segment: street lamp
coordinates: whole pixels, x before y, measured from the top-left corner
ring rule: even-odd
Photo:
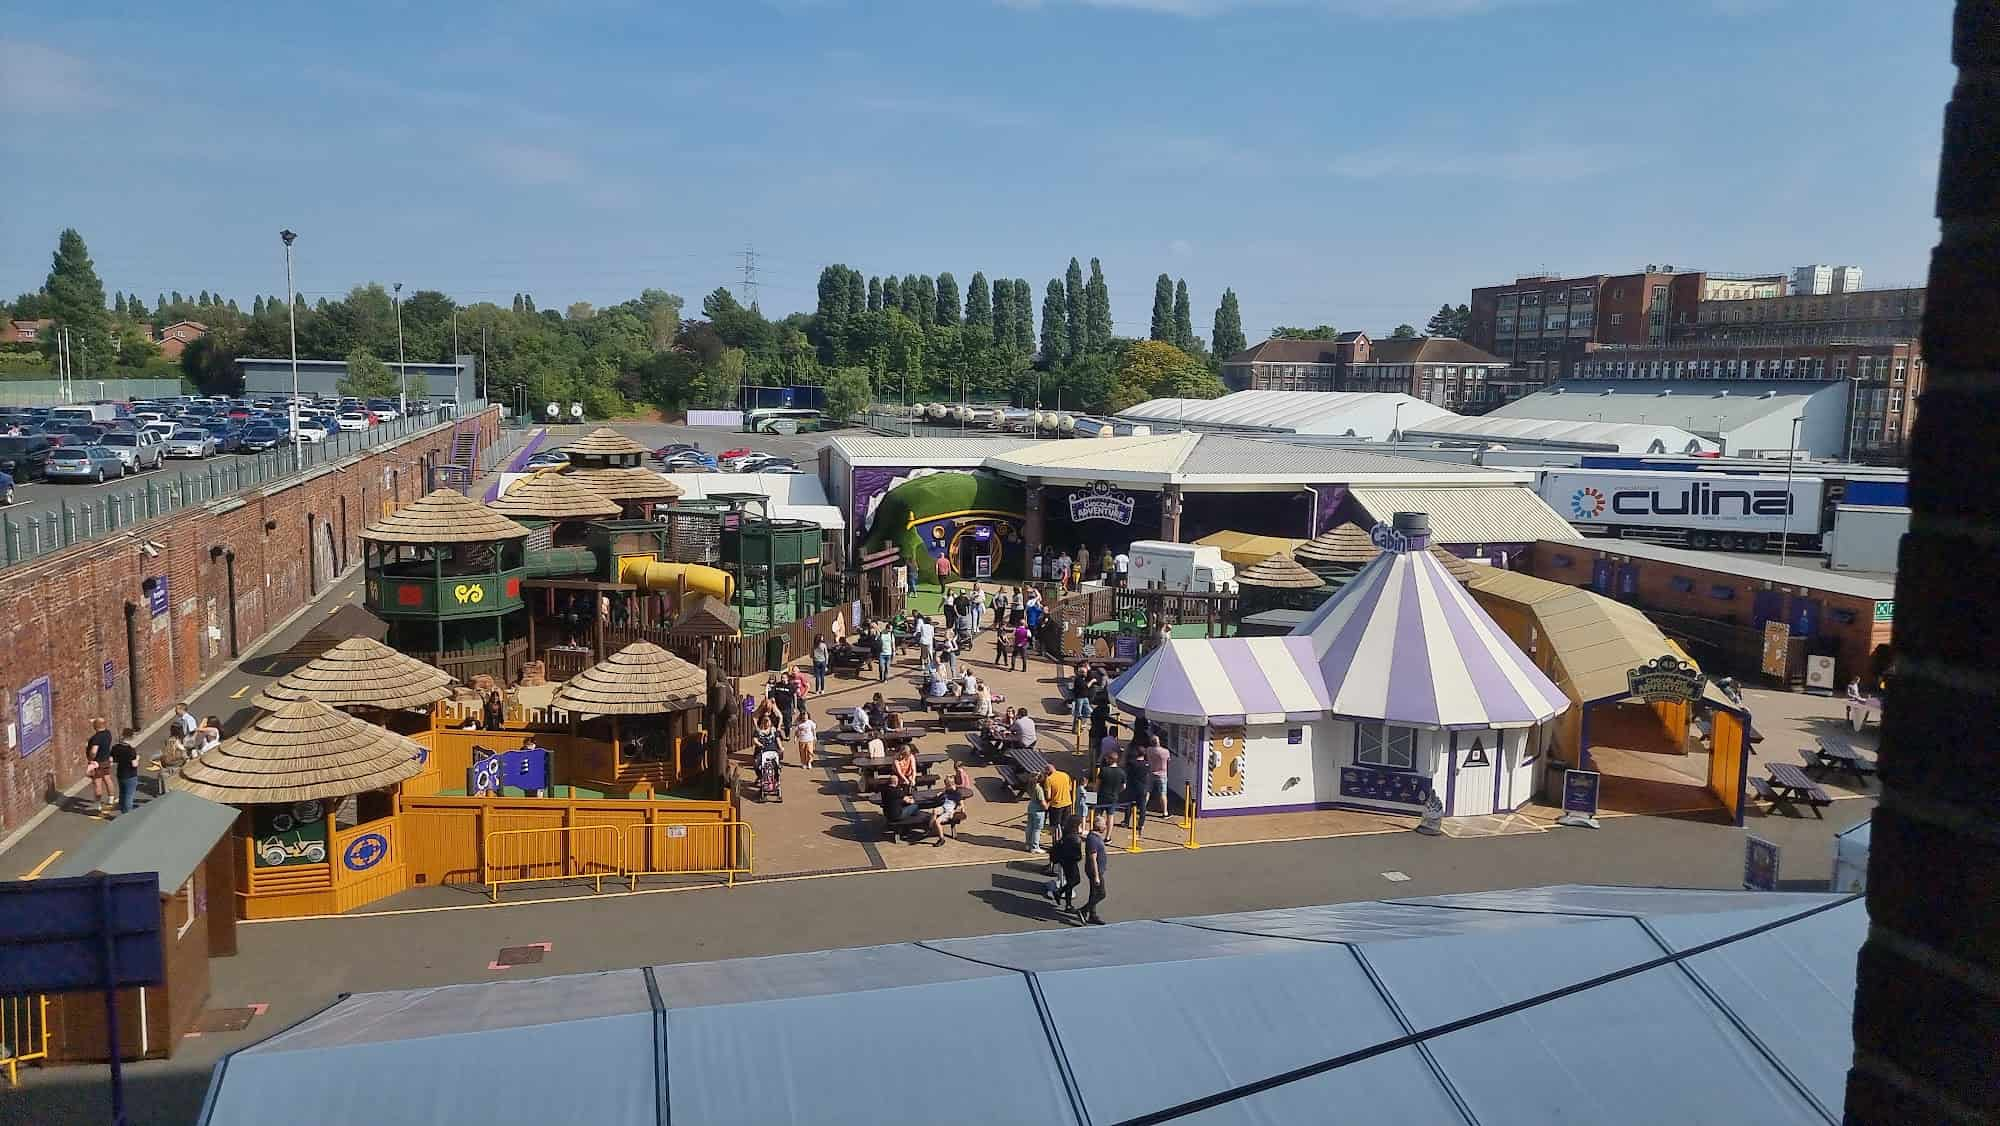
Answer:
[[[396,315],[398,339],[398,360],[400,384],[398,420],[406,418],[408,414],[407,397],[407,369],[404,354],[404,343],[402,323],[400,311],[400,292],[403,286],[400,282],[394,284],[394,295],[393,299]]]
[[[1793,473],[1798,453],[1799,429],[1803,421],[1803,415],[1794,417],[1791,421],[1790,447],[1788,454],[1786,480],[1786,501],[1780,547],[1780,560],[1782,566],[1788,556],[1789,524],[1794,505],[1792,487]]]
[[[287,282],[287,298],[292,374],[292,390],[289,409],[290,429],[289,435],[294,453],[294,465],[295,471],[301,468],[302,450],[302,439],[299,430],[298,402],[299,398],[299,382],[296,337],[296,300],[293,287],[293,244],[297,234],[285,228],[280,233],[285,255]]]

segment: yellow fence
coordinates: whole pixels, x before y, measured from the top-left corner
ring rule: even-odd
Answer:
[[[0,1067],[6,1068],[9,1086],[18,1085],[18,1064],[47,1058],[50,1035],[47,1023],[47,999],[45,995],[32,994],[6,997],[0,997]]]
[[[635,889],[641,877],[660,875],[709,875],[725,877],[732,887],[736,876],[752,872],[754,834],[747,822],[633,824],[622,827],[600,824],[502,830],[487,833],[481,871],[491,898],[497,901],[501,885],[568,879],[588,879],[599,892],[605,877],[623,878]]]

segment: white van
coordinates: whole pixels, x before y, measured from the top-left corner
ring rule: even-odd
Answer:
[[[1201,592],[1228,592],[1236,589],[1234,566],[1222,559],[1219,548],[1208,545],[1172,543],[1158,540],[1133,541],[1127,551],[1129,559],[1128,587],[1134,589],[1160,588]]]

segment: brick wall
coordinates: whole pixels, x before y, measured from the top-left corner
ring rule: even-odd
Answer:
[[[426,465],[449,461],[451,428],[212,505],[173,513],[0,573],[0,720],[15,737],[0,747],[0,836],[34,814],[50,793],[83,777],[79,751],[93,716],[107,716],[114,731],[158,718],[231,659],[232,638],[240,652],[249,652],[279,623],[360,561],[359,530],[394,505],[416,499],[426,487]],[[51,679],[53,739],[38,751],[22,757],[16,694],[44,674]],[[497,410],[478,416],[482,448],[497,439]],[[165,578],[166,612],[152,613],[147,582]],[[141,550],[149,542],[160,546],[155,556]]]

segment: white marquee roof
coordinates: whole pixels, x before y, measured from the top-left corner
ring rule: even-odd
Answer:
[[[1386,440],[1396,424],[1406,429],[1435,419],[1457,417],[1449,411],[1405,394],[1386,392],[1342,392],[1245,390],[1210,399],[1163,398],[1146,401],[1118,413],[1120,419],[1157,425],[1183,425],[1196,428],[1262,430],[1274,433],[1332,436],[1352,434],[1359,438]]]

